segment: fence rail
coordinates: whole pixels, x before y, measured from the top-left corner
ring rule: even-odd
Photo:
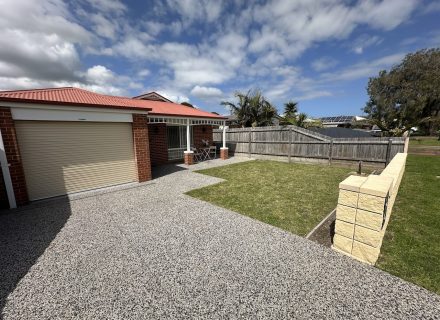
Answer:
[[[279,156],[287,157],[289,161],[293,158],[326,159],[330,162],[334,160],[353,161],[361,161],[387,164],[397,153],[404,152],[405,142],[405,138],[395,137],[397,138],[333,138],[305,129],[293,126],[285,126],[281,127],[269,127],[228,129],[226,132],[226,140],[230,155],[237,154]],[[222,130],[217,129],[213,131],[213,141],[220,144],[222,140]]]

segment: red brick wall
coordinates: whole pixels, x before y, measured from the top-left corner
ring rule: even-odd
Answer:
[[[203,140],[208,140],[210,145],[212,145],[213,139],[213,127],[209,125],[198,125],[193,127],[193,131],[194,145],[197,147],[203,147],[202,139]]]
[[[132,125],[133,129],[133,136],[135,156],[135,160],[137,165],[138,175],[138,181],[141,182],[151,180],[152,177],[151,172],[150,154],[149,150],[148,121],[147,115],[139,114],[133,114],[133,121]]]
[[[167,127],[165,123],[148,123],[149,139],[149,147],[150,151],[151,163],[154,166],[166,164],[168,161],[168,157],[167,134]]]
[[[22,161],[18,146],[14,122],[11,115],[10,108],[0,107],[0,126],[8,162],[10,166],[9,167],[12,183],[17,205],[19,206],[25,204],[29,201],[27,191]]]

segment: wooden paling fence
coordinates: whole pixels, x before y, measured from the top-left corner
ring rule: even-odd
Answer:
[[[289,163],[293,158],[316,159],[327,159],[330,163],[334,160],[353,161],[361,161],[387,164],[398,152],[404,152],[405,146],[405,138],[398,137],[388,138],[331,138],[316,132],[294,126],[280,126],[276,127],[238,128],[226,130],[226,137],[227,146],[231,155],[238,154],[251,156],[256,155],[287,157]],[[220,144],[222,140],[222,130],[215,129],[213,132],[213,141]]]

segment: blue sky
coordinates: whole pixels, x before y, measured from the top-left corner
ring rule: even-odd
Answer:
[[[368,78],[397,63],[408,53],[423,48],[440,46],[440,2],[424,0],[367,0],[361,1],[327,0],[229,1],[207,0],[122,1],[114,0],[72,0],[67,2],[59,0],[2,0],[4,10],[0,14],[0,90],[66,86],[76,86],[106,94],[133,96],[150,91],[156,91],[177,102],[188,101],[198,107],[223,114],[228,112],[219,103],[223,100],[233,100],[234,92],[258,88],[281,112],[284,103],[290,100],[299,101],[299,110],[313,116],[362,114],[361,109],[367,100],[366,89]]]

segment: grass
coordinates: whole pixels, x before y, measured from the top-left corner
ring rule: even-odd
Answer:
[[[310,231],[330,212],[336,207],[338,195],[338,184],[348,176],[351,170],[346,167],[339,167],[323,165],[293,164],[271,161],[262,161],[258,160],[198,171],[200,173],[225,179],[226,181],[215,185],[190,191],[189,195],[240,213],[299,235],[305,235]]]
[[[410,140],[410,146],[440,146],[440,140],[438,140],[438,137],[412,137]]]
[[[440,294],[440,170],[440,157],[430,156],[408,155],[406,170],[403,178],[383,244],[380,257],[377,266],[390,273]]]

